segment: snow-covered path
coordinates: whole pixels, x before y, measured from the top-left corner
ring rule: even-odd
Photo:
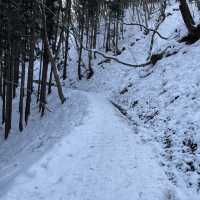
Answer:
[[[74,129],[71,134],[65,137],[48,152],[37,162],[16,177],[12,185],[7,194],[1,197],[2,200],[98,200],[164,200],[170,198],[170,186],[162,170],[157,163],[153,155],[152,148],[142,143],[139,138],[129,126],[126,121],[118,112],[106,98],[99,94],[91,93],[85,93],[86,98],[89,100],[89,113],[86,117],[82,125]]]

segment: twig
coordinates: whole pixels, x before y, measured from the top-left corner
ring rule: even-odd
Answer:
[[[139,26],[143,28],[148,31],[153,32],[158,35],[161,39],[167,40],[170,39],[166,37],[161,35],[156,29],[149,28],[144,25],[137,23],[125,23],[125,22],[122,24],[129,26]]]

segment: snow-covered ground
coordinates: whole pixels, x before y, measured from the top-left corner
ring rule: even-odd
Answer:
[[[186,45],[178,42],[187,32],[178,8],[178,4],[174,3],[172,6],[168,7],[166,12],[168,16],[160,27],[159,32],[170,39],[166,40],[162,40],[157,36],[154,44],[153,53],[160,52],[167,48],[167,54],[171,55],[162,59],[154,66],[150,66],[140,69],[136,69],[123,66],[115,62],[101,65],[96,68],[95,75],[90,82],[82,82],[74,86],[89,91],[106,92],[111,101],[118,105],[124,112],[127,118],[141,138],[145,142],[152,145],[154,152],[158,157],[158,161],[170,181],[178,190],[180,189],[183,195],[182,200],[185,197],[189,199],[199,199],[200,179],[200,151],[199,146],[200,142],[199,131],[200,130],[199,123],[200,116],[199,107],[200,104],[199,95],[200,76],[199,63],[200,58],[199,51],[200,42],[190,45]],[[131,63],[144,63],[148,55],[148,51],[151,35],[145,36],[141,32],[133,35],[135,27],[127,28],[126,40],[121,42],[121,46],[125,46],[126,50],[118,59]]]
[[[199,125],[200,113],[200,56],[199,52],[200,42],[189,46],[177,42],[186,32],[182,19],[178,10],[178,4],[175,3],[166,10],[167,17],[159,29],[160,33],[170,39],[163,40],[156,36],[153,52],[159,52],[168,47],[167,52],[174,55],[165,57],[153,66],[137,69],[123,66],[115,62],[105,63],[101,65],[96,65],[103,59],[99,57],[93,62],[95,74],[91,80],[78,82],[71,80],[65,84],[65,93],[67,100],[64,105],[55,102],[55,95],[49,96],[48,105],[51,111],[45,117],[38,121],[39,115],[36,108],[32,114],[29,124],[23,133],[16,133],[17,127],[13,127],[13,131],[8,141],[0,140],[0,200],[7,200],[99,200],[196,200],[200,198],[200,147]],[[145,63],[147,58],[151,35],[144,35],[134,27],[126,27],[125,39],[120,44],[127,49],[117,58],[132,63]],[[75,66],[76,61],[72,55],[71,66]]]
[[[20,174],[15,178],[7,189],[6,195],[1,198],[4,200],[19,200],[23,199],[36,200],[41,199],[50,200],[48,199],[57,200],[65,199],[76,200],[94,200],[109,200],[120,199],[127,200],[134,199],[142,200],[151,199],[156,200],[165,199],[173,193],[172,187],[168,181],[164,173],[155,160],[151,148],[148,144],[144,144],[140,139],[128,125],[125,119],[116,111],[108,100],[100,94],[80,92],[84,97],[88,103],[87,114],[84,118],[83,124],[75,128],[71,133],[64,136],[47,152],[37,161],[30,166],[21,170]],[[59,137],[59,129],[66,132],[64,124],[61,128],[58,123],[58,128],[52,129],[51,134]],[[42,147],[38,147],[39,152]],[[64,117],[62,119],[69,120]]]

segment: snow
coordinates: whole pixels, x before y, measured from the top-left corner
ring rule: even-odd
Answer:
[[[46,199],[58,200],[65,199],[76,200],[80,199],[85,200],[93,199],[100,200],[102,199],[107,200],[121,199],[125,200],[134,199],[143,200],[151,198],[155,200],[164,199],[171,191],[171,187],[165,175],[153,158],[153,154],[150,146],[143,144],[127,123],[113,107],[111,103],[106,98],[99,94],[93,93],[80,92],[84,97],[88,103],[88,114],[84,117],[83,124],[77,127],[73,130],[73,134],[66,135],[50,150],[40,159],[28,168],[23,168],[19,176],[15,178],[6,194],[1,198],[4,200],[16,200],[27,199],[31,200]],[[50,133],[59,137],[58,128],[54,128]]]
[[[37,107],[31,115],[30,122],[21,134],[17,129],[17,124],[13,127],[16,127],[12,133],[10,139],[7,141],[1,141],[0,146],[1,146],[0,151],[0,199],[4,199],[6,197],[2,196],[8,191],[10,187],[13,183],[13,179],[23,172],[30,168],[33,164],[54,147],[62,138],[67,136],[74,128],[82,123],[83,118],[87,112],[87,102],[85,98],[80,94],[75,91],[66,90],[65,93],[67,100],[65,104],[62,107],[59,102],[55,101],[55,96],[53,95],[49,97],[48,102],[51,106],[50,108],[52,112],[47,113],[43,118],[40,118]],[[22,197],[17,197],[17,199],[24,199],[22,195]]]
[[[144,142],[152,146],[157,159],[169,180],[176,188],[177,196],[181,199],[199,199],[199,185],[200,179],[199,172],[200,168],[199,145],[200,140],[199,133],[199,83],[200,79],[199,62],[199,47],[200,43],[199,41],[192,45],[187,45],[178,42],[180,38],[188,33],[178,10],[178,4],[175,3],[165,11],[170,14],[158,30],[163,35],[170,38],[167,40],[162,40],[157,36],[154,44],[153,53],[161,52],[168,47],[167,52],[171,54],[176,54],[164,58],[155,65],[140,69],[135,69],[124,66],[114,62],[95,67],[95,75],[89,83],[84,81],[75,85],[74,88],[81,88],[87,91],[96,91],[106,93],[107,97],[122,108],[127,112],[127,119],[137,133]],[[126,51],[121,54],[119,58],[124,61],[136,63],[144,63],[148,55],[148,48],[152,34],[146,36],[139,33],[135,35],[131,34],[136,32],[134,27],[129,27],[126,32],[125,40],[121,42],[121,46],[126,46]]]
[[[173,3],[167,10],[168,16],[158,30],[162,35],[170,38],[164,41],[156,35],[153,53],[160,52],[168,47],[167,52],[174,55],[165,57],[153,66],[137,69],[124,66],[114,62],[97,65],[102,59],[99,55],[97,59],[93,61],[94,75],[90,80],[84,80],[77,82],[75,51],[73,46],[70,51],[71,58],[70,62],[71,70],[69,74],[71,79],[66,81],[64,89],[67,100],[65,104],[61,106],[53,93],[48,99],[48,106],[52,111],[40,119],[36,105],[33,105],[33,110],[30,121],[23,133],[18,133],[16,123],[10,138],[7,142],[0,138],[0,200],[36,200],[40,199],[63,200],[153,200],[196,200],[200,198],[199,190],[200,180],[200,138],[199,134],[200,104],[200,68],[199,41],[192,45],[186,45],[177,41],[187,32],[178,10],[178,3]],[[135,27],[126,27],[125,38],[119,45],[127,49],[117,58],[130,63],[146,63],[152,33],[145,35]],[[125,117],[113,104],[117,105],[126,111]],[[15,111],[17,117],[17,107]]]

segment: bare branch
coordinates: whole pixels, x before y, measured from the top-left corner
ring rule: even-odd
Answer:
[[[111,56],[109,56],[105,54],[104,53],[99,51],[95,49],[89,49],[84,47],[84,51],[85,49],[86,51],[94,53],[100,55],[106,59],[114,60],[114,61],[123,65],[129,66],[130,67],[139,68],[147,66],[151,64],[151,61],[145,62],[147,63],[137,64],[139,65],[135,64],[127,63],[118,59],[118,58]]]
[[[125,23],[125,22],[122,24],[129,26],[138,26],[143,28],[148,31],[153,32],[158,35],[161,39],[167,40],[170,39],[166,37],[161,35],[156,29],[149,28],[144,25],[137,23]]]

